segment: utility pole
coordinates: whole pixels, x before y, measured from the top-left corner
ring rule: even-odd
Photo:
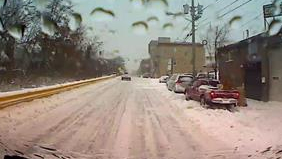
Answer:
[[[189,10],[191,15],[192,31],[192,61],[193,71],[193,75],[196,76],[196,45],[196,27],[195,29],[196,25],[195,24],[198,19],[200,19],[203,13],[203,6],[198,4],[198,6],[195,6],[195,2],[196,1],[192,0],[191,7],[187,4],[183,5],[184,9],[184,14],[189,14]]]
[[[195,28],[195,13],[196,15],[195,11],[196,13],[194,2],[194,0],[192,0],[191,12],[192,20],[192,57],[193,73],[194,78],[196,75],[196,51],[195,36],[196,31]]]

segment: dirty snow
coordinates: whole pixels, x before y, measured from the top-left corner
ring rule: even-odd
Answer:
[[[208,134],[220,140],[228,145],[234,146],[234,151],[238,151],[242,153],[249,154],[249,158],[262,158],[273,157],[278,158],[282,156],[280,150],[282,150],[282,103],[278,102],[262,102],[248,99],[248,107],[240,107],[238,111],[234,113],[221,109],[203,109],[197,101],[185,101],[185,98],[183,94],[176,94],[167,90],[165,84],[158,83],[158,80],[151,80],[151,85],[155,87],[160,93],[163,96],[170,99],[178,108],[184,111],[188,118],[194,121]]]

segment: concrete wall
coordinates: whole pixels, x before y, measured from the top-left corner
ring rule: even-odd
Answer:
[[[269,51],[269,62],[270,68],[269,66],[270,71],[269,78],[269,86],[270,84],[269,93],[269,99],[272,101],[278,101],[282,102],[282,61],[281,63],[282,57],[282,46],[279,47]]]

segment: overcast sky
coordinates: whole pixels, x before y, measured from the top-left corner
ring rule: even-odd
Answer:
[[[142,6],[142,0],[72,0],[73,2],[75,11],[83,15],[83,24],[92,28],[89,32],[89,36],[94,35],[98,35],[104,43],[105,52],[112,56],[116,55],[120,55],[125,58],[127,62],[127,66],[130,70],[137,69],[139,65],[139,61],[143,58],[149,57],[148,50],[148,44],[151,40],[155,40],[159,37],[171,37],[172,41],[183,41],[187,33],[191,30],[191,26],[184,16],[173,17],[165,15],[165,11],[176,12],[181,12],[183,9],[183,4],[187,3],[190,4],[192,0],[168,0],[168,6],[165,5],[162,0],[151,0],[152,2]],[[199,3],[205,6],[209,6],[204,12],[203,17],[197,22],[200,22],[199,28],[197,34],[197,40],[199,41],[201,35],[204,35],[210,24],[214,25],[218,24],[222,25],[229,22],[234,16],[242,16],[242,19],[234,23],[231,27],[230,39],[235,42],[243,39],[243,30],[250,29],[250,35],[254,35],[263,31],[264,27],[262,11],[262,5],[270,3],[271,0],[253,0],[243,6],[220,19],[216,16],[221,15],[250,0],[239,0],[229,7],[225,7],[235,0],[195,0],[197,5]],[[90,14],[94,9],[99,7],[114,12],[114,18],[109,14],[101,12],[94,12],[94,14]],[[133,28],[132,24],[139,21],[144,21],[149,26],[147,31],[142,23],[138,23]],[[256,16],[258,18],[246,24],[249,21],[255,18]],[[189,26],[184,30],[185,26]],[[190,37],[187,41],[191,41]],[[189,15],[185,16],[189,18]],[[148,20],[151,17],[155,17]]]

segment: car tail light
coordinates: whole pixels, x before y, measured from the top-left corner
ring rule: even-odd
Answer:
[[[178,80],[176,83],[177,84],[181,84],[182,82]]]
[[[213,91],[210,92],[210,97],[212,98],[216,98],[217,96],[215,92]]]
[[[241,93],[237,92],[234,94],[236,99],[239,99],[240,95],[240,94]]]

